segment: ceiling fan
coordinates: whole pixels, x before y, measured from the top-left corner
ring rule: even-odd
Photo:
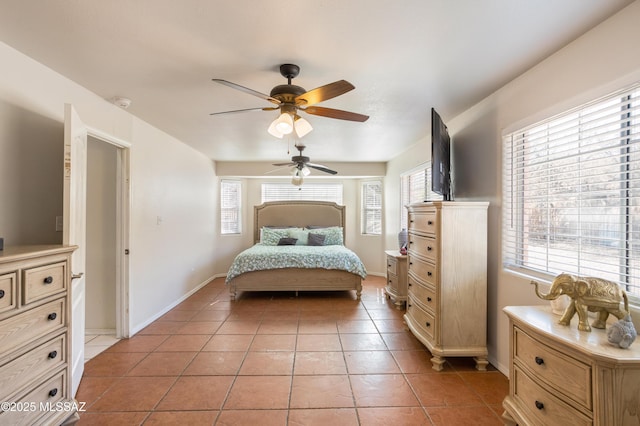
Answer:
[[[310,158],[302,155],[305,146],[300,144],[296,145],[296,146],[300,155],[292,156],[291,161],[286,163],[274,163],[273,165],[277,167],[292,167],[292,184],[297,185],[301,185],[302,183],[303,177],[308,176],[310,173],[309,167],[329,174],[335,175],[339,172],[332,170],[325,166],[320,164],[310,163]]]
[[[350,121],[363,122],[369,118],[367,115],[315,105],[321,102],[339,96],[355,88],[352,84],[344,80],[340,80],[308,91],[299,86],[291,84],[292,79],[299,75],[300,70],[299,66],[292,64],[281,64],[280,69],[281,75],[287,79],[287,84],[275,86],[268,95],[223,79],[212,79],[212,81],[260,98],[270,102],[276,105],[271,107],[261,107],[210,113],[214,115],[259,110],[269,111],[280,110],[280,115],[271,124],[268,130],[271,135],[281,138],[295,130],[298,137],[302,137],[312,130],[311,126],[305,119],[298,115],[300,111],[314,115]]]

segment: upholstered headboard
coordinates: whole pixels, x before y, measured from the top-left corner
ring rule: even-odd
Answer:
[[[342,226],[344,233],[345,221],[345,207],[332,202],[310,201],[276,201],[274,202],[267,202],[254,207],[254,242],[257,243],[260,239],[260,229],[265,226],[293,226],[297,227],[316,226]]]

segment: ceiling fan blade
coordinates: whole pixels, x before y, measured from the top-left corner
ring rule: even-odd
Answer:
[[[208,115],[216,115],[232,113],[244,112],[248,111],[263,110],[269,110],[272,108],[267,109],[258,107],[256,108],[252,108],[236,110],[225,111],[221,112],[211,113]]]
[[[368,120],[369,116],[357,113],[341,110],[329,108],[315,106],[311,106],[301,110],[307,113],[320,116],[351,121],[362,122]]]
[[[294,166],[298,164],[293,162],[289,162],[287,163],[275,163],[271,165],[279,167],[286,166]]]
[[[243,92],[260,98],[268,101],[278,105],[282,103],[277,99],[265,94],[243,86],[221,79],[212,79],[212,81]]]
[[[340,80],[314,89],[313,89],[296,97],[295,100],[296,105],[313,105],[318,103],[341,95],[356,88],[352,84],[344,80]]]
[[[311,163],[307,163],[306,166],[320,171],[334,175],[338,173],[338,172],[327,168],[327,167],[320,165],[313,164]]]

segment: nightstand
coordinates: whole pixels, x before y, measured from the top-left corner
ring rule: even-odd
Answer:
[[[407,298],[407,256],[402,254],[396,250],[385,251],[387,268],[387,284],[385,288],[385,291],[389,299],[393,301],[397,309],[403,309]]]

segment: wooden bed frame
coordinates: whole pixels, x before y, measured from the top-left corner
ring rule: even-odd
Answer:
[[[235,300],[238,291],[326,291],[355,290],[359,301],[362,289],[362,279],[359,275],[344,271],[338,270],[291,268],[269,270],[248,272],[233,278],[229,283],[231,300]],[[260,231],[263,226],[295,226],[299,227],[314,226],[341,226],[345,230],[345,207],[332,202],[304,201],[279,201],[264,203],[254,207],[254,243],[260,242]]]

